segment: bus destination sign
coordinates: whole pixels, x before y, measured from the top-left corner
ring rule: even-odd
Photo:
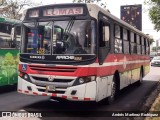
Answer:
[[[69,15],[79,15],[83,14],[83,7],[72,7],[68,8],[59,8],[47,9],[43,11],[43,16],[54,16]]]
[[[29,17],[33,17],[32,18],[34,17],[38,17],[39,15],[39,11],[37,10],[33,10],[29,12]]]

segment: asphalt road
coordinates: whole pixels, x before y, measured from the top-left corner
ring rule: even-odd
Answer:
[[[54,120],[59,119],[69,120],[72,119],[77,120],[81,119],[81,115],[87,114],[87,117],[83,117],[83,119],[88,119],[88,117],[92,117],[92,119],[107,119],[103,116],[107,115],[107,111],[113,111],[111,112],[118,111],[135,111],[139,110],[142,104],[144,103],[148,96],[154,89],[157,84],[157,80],[158,82],[160,78],[159,70],[160,72],[160,67],[151,67],[150,72],[144,79],[144,83],[140,86],[132,85],[122,90],[119,96],[116,100],[112,105],[105,105],[100,103],[88,102],[85,103],[81,102],[67,102],[61,103],[54,101],[50,100],[49,97],[39,96],[33,97],[35,96],[30,96],[17,93],[16,90],[16,86],[12,86],[2,87],[0,89],[0,111],[15,111],[24,110],[28,112],[41,112],[48,115],[48,117],[43,117],[39,119],[49,120],[52,120],[54,116]],[[106,118],[112,120],[117,119],[115,118]]]

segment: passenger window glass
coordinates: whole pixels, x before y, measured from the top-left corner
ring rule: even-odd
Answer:
[[[115,37],[120,38],[120,26],[116,25],[115,26]]]
[[[106,22],[102,20],[101,22],[100,20],[100,28],[101,26],[100,31],[100,47],[109,47],[110,33],[110,28],[109,23]]]
[[[122,40],[118,39],[115,39],[115,53],[122,53]]]
[[[127,30],[123,28],[123,38],[124,40],[128,40],[128,35]]]
[[[140,44],[140,36],[138,35],[136,35],[136,43],[139,44]]]
[[[11,33],[12,25],[4,23],[0,23],[0,48],[11,48],[12,44],[11,37]]]
[[[133,44],[135,42],[134,37],[134,33],[132,31],[130,34],[130,40]]]

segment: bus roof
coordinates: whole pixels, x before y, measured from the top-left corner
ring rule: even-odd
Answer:
[[[81,5],[84,6],[85,4],[88,9],[90,16],[94,17],[94,18],[98,19],[98,15],[100,11],[101,12],[107,16],[112,19],[116,22],[117,22],[121,25],[122,25],[128,29],[132,30],[132,31],[142,35],[148,38],[149,40],[150,38],[151,37],[145,34],[141,31],[132,26],[124,21],[115,16],[111,13],[110,12],[110,11],[106,9],[106,10],[99,6],[95,4],[89,3],[84,4],[86,3],[64,3],[62,4],[54,4],[39,6],[30,8],[25,11],[26,13],[29,9],[30,10],[38,8],[42,8],[46,7],[46,8],[54,6],[61,6],[61,7],[66,5],[67,6],[74,6]]]
[[[0,17],[0,22],[1,22],[9,23],[14,24],[22,22],[19,20],[7,18],[3,17]]]
[[[90,13],[90,15],[95,17],[98,16],[100,10],[103,14],[104,14],[117,22],[126,27],[134,32],[138,33],[150,39],[150,37],[149,36],[145,34],[141,31],[137,29],[131,25],[124,21],[115,16],[107,9],[106,10],[95,4],[87,4],[88,10],[92,11]]]

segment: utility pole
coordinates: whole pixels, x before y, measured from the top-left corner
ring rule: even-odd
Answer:
[[[158,54],[159,50],[159,40],[160,39],[156,40],[156,51]]]

